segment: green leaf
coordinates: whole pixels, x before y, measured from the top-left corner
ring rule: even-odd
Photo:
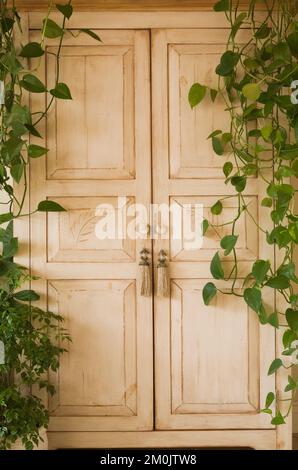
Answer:
[[[211,213],[215,215],[219,215],[222,211],[223,207],[221,202],[219,199],[211,208]]]
[[[256,175],[258,171],[258,166],[254,164],[250,163],[248,164],[247,164],[242,168],[243,172],[246,176]]]
[[[14,24],[14,19],[9,17],[3,17],[1,20],[1,27],[2,31],[4,34],[10,31],[12,28]]]
[[[268,318],[268,323],[272,326],[277,329],[279,328],[279,322],[278,313],[276,312],[274,312],[270,314]]]
[[[20,82],[20,85],[25,89],[30,92],[39,93],[43,93],[47,90],[45,86],[38,78],[31,74],[26,74]]]
[[[55,87],[55,88],[50,90],[50,93],[55,97],[61,99],[72,99],[72,97],[69,89],[67,85],[63,83],[58,83]]]
[[[80,29],[80,31],[88,35],[92,38],[100,42],[102,42],[102,41],[98,35],[93,31],[89,29],[85,28],[81,28],[83,29]]]
[[[204,286],[202,296],[203,294],[203,300],[205,305],[209,305],[212,299],[216,294],[217,292],[217,288],[211,281]]]
[[[297,339],[297,335],[296,334],[293,330],[289,329],[284,332],[282,340],[284,348],[287,348],[291,346],[292,342],[296,340]]]
[[[12,51],[6,53],[1,56],[0,61],[4,68],[8,70],[12,75],[16,76],[23,68],[22,64],[20,62],[16,57],[16,54],[14,50],[10,50]]]
[[[13,160],[17,157],[19,157],[21,151],[24,144],[24,141],[20,138],[13,135],[3,144],[2,149],[2,155],[5,159],[7,163]]]
[[[13,297],[18,300],[23,301],[35,301],[40,299],[40,297],[35,291],[31,290],[23,290],[14,294]]]
[[[289,374],[288,379],[288,383],[284,390],[286,392],[288,392],[294,390],[298,387],[298,382],[296,382]]]
[[[212,102],[214,102],[218,93],[218,91],[214,89],[210,89],[210,95]]]
[[[1,261],[0,259],[0,275],[1,277],[7,275],[11,269],[14,264],[8,261]]]
[[[291,147],[281,151],[279,155],[279,157],[282,159],[289,160],[296,159],[294,158],[298,157],[298,148],[294,147]]]
[[[7,226],[4,232],[2,241],[3,243],[3,252],[2,254],[3,258],[10,258],[14,256],[17,252],[18,248],[18,239],[15,237],[13,237],[13,221],[10,221]]]
[[[224,253],[225,256],[229,255],[234,248],[237,242],[238,236],[236,235],[228,235],[224,237],[221,240],[220,244],[221,248],[225,250]]]
[[[239,14],[235,20],[231,29],[231,37],[234,38],[235,38],[236,34],[241,26],[245,18],[247,17],[247,13],[243,12]]]
[[[218,251],[214,256],[211,262],[210,267],[211,275],[212,273],[213,278],[218,279],[224,279],[224,272],[221,263]]]
[[[263,198],[261,202],[261,206],[266,207],[272,207],[272,199],[267,197]]]
[[[45,37],[53,39],[54,38],[61,37],[63,33],[63,29],[55,22],[52,20],[48,18],[43,20],[44,33]]]
[[[265,408],[267,409],[271,406],[275,399],[275,394],[273,392],[269,392],[267,395],[265,404]]]
[[[283,364],[281,359],[279,358],[278,358],[274,360],[273,361],[270,366],[268,371],[268,375],[271,375],[277,371]]]
[[[212,146],[215,153],[220,156],[224,154],[224,149],[223,145],[221,141],[218,137],[213,136],[212,139]]]
[[[264,408],[266,409],[262,409],[261,408],[260,413],[264,413],[272,415],[270,414],[272,414],[272,410],[270,409]]]
[[[252,101],[257,101],[260,96],[261,92],[260,86],[258,84],[254,83],[250,83],[243,86],[242,91],[243,95],[248,99]]]
[[[266,311],[263,305],[262,304],[258,313],[259,320],[262,325],[264,325],[268,323],[268,320]]]
[[[31,116],[29,108],[26,105],[22,106],[17,103],[14,103],[9,113],[4,116],[4,121],[6,126],[10,126],[12,128],[14,136],[21,136],[29,131],[24,125],[31,122]]]
[[[10,242],[10,244],[4,247],[3,252],[2,254],[3,258],[11,258],[15,256],[18,250],[18,239],[17,237],[13,237]]]
[[[254,264],[252,270],[252,274],[258,284],[262,284],[265,279],[267,273],[270,267],[270,263],[269,261],[261,260],[257,260]]]
[[[219,12],[228,11],[230,8],[230,0],[220,0],[213,6],[213,10],[217,12]]]
[[[287,42],[289,47],[292,54],[295,58],[298,58],[298,32],[296,31],[294,32],[292,32],[287,38]]]
[[[274,102],[270,101],[268,102],[266,102],[264,108],[264,117],[267,117],[272,113],[274,105]]]
[[[288,308],[286,311],[286,319],[289,326],[294,332],[297,332],[298,330],[298,311]]]
[[[42,138],[42,137],[38,130],[31,124],[25,124],[26,129],[28,130],[30,134],[34,135],[35,137]]]
[[[232,162],[229,161],[225,163],[223,167],[223,172],[227,179],[228,175],[229,176],[233,169],[233,165]]]
[[[212,133],[206,138],[209,139],[215,136],[222,134],[222,131],[217,129],[217,130],[212,131]]]
[[[269,279],[266,283],[266,286],[276,289],[286,289],[290,287],[290,282],[288,278],[284,276],[280,275],[279,275]]]
[[[206,87],[198,83],[194,83],[191,87],[188,94],[188,100],[191,107],[192,108],[196,106],[202,101],[206,94]]]
[[[291,240],[291,237],[288,230],[284,227],[282,226],[278,226],[274,228],[270,234],[267,234],[267,241],[269,244],[273,244],[273,243],[277,244],[279,248],[282,248],[288,245],[288,244]],[[298,235],[298,228],[297,230],[297,237]]]
[[[279,267],[277,271],[278,274],[284,276],[293,281],[297,283],[298,281],[298,279],[296,275],[296,269],[295,264],[294,262],[290,262],[287,264],[285,264]]]
[[[32,58],[41,57],[43,54],[44,56],[44,51],[39,43],[35,42],[30,42],[32,43],[29,43],[24,46],[23,47],[19,55],[22,57],[28,58]]]
[[[272,125],[273,124],[268,124],[261,128],[261,134],[264,139],[264,140],[268,141],[271,135],[273,130]]]
[[[40,212],[59,212],[66,211],[61,205],[56,202],[48,200],[44,200],[39,203],[38,206],[37,210]]]
[[[272,50],[274,59],[275,61],[279,60],[285,62],[285,61],[289,61],[291,58],[291,52],[289,46],[287,42],[281,42],[273,46]]]
[[[279,410],[275,417],[271,420],[271,424],[274,425],[278,425],[285,424],[285,421],[281,413],[280,412]]]
[[[18,163],[12,166],[10,172],[13,179],[17,183],[19,183],[22,177],[24,170],[24,165],[21,161],[21,163]]]
[[[288,233],[291,239],[297,243],[298,243],[298,223],[297,222],[289,224],[288,229]]]
[[[69,20],[72,15],[73,11],[73,9],[72,5],[68,4],[56,4],[56,8]]]
[[[222,140],[223,144],[226,144],[232,140],[232,134],[228,132],[226,132],[222,134]]]
[[[207,219],[204,219],[202,223],[202,235],[204,236],[206,233],[209,227],[209,223]]]
[[[30,144],[28,147],[28,156],[31,158],[37,158],[47,153],[48,151],[48,149],[34,144]]]
[[[244,294],[244,299],[248,306],[257,313],[260,311],[262,304],[261,291],[254,287],[253,288],[249,288],[245,289]]]
[[[235,188],[237,192],[241,192],[245,189],[246,185],[246,178],[242,176],[235,176],[231,178],[231,183]]]
[[[8,222],[13,219],[13,215],[9,212],[9,213],[0,214],[0,225],[4,223]]]
[[[216,68],[216,73],[221,76],[227,76],[231,74],[234,70],[234,69],[238,62],[240,57],[240,55],[232,51],[227,51],[221,56],[220,63]]]
[[[264,39],[269,35],[271,30],[265,22],[257,31],[256,30],[255,37],[258,39]]]

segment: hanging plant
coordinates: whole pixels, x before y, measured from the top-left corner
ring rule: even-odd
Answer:
[[[13,0],[11,8],[7,0],[0,0],[0,109],[1,115],[0,142],[0,183],[1,195],[0,238],[2,245],[2,253],[0,257],[0,449],[8,449],[19,438],[26,449],[32,449],[40,440],[39,431],[48,425],[48,412],[40,399],[31,392],[32,387],[45,388],[51,394],[55,394],[55,387],[45,377],[48,370],[57,371],[59,364],[59,356],[67,350],[62,346],[64,342],[70,340],[68,333],[62,326],[62,316],[41,309],[33,304],[40,299],[38,293],[29,289],[19,289],[32,279],[28,267],[23,267],[14,262],[14,258],[18,251],[18,241],[13,232],[13,220],[37,212],[50,212],[64,211],[64,208],[54,201],[42,201],[28,214],[24,214],[24,205],[28,189],[27,168],[32,158],[42,158],[49,150],[42,145],[42,137],[37,126],[46,117],[55,99],[72,100],[71,92],[66,84],[61,81],[59,67],[61,48],[66,34],[78,35],[82,33],[91,36],[94,40],[101,41],[95,32],[83,28],[74,34],[71,30],[67,30],[66,25],[74,10],[70,1],[66,4],[57,4],[55,8],[61,15],[61,24],[50,19],[51,7],[48,11],[41,26],[40,42],[30,42],[21,46],[16,43],[16,33],[22,33],[21,19]],[[55,86],[49,90],[35,75],[39,60],[45,53],[45,41],[53,38],[59,38],[59,44],[55,53],[56,67]],[[45,109],[32,113],[23,98],[26,92],[46,95],[48,104]],[[41,145],[30,144],[30,136],[41,138]],[[13,190],[18,184],[18,191]]]
[[[192,108],[196,106],[209,95],[212,101],[223,99],[230,122],[229,131],[215,130],[210,134],[213,150],[223,161],[223,174],[226,184],[233,187],[237,205],[235,216],[225,224],[231,231],[220,240],[220,249],[212,259],[210,268],[213,278],[227,281],[227,289],[221,290],[212,282],[207,283],[203,290],[203,301],[207,306],[218,293],[239,296],[254,311],[262,325],[268,324],[277,329],[283,329],[281,357],[276,357],[268,367],[268,376],[283,368],[289,369],[288,382],[284,391],[289,393],[287,412],[281,412],[281,397],[273,391],[268,393],[262,412],[269,413],[273,425],[283,424],[290,412],[294,395],[298,387],[298,382],[291,374],[291,365],[297,363],[298,315],[298,296],[295,290],[298,280],[294,258],[294,249],[298,242],[298,217],[294,209],[295,188],[292,183],[294,178],[298,178],[298,101],[296,92],[291,93],[291,87],[295,89],[298,83],[298,39],[297,2],[291,0],[264,2],[266,8],[262,17],[256,10],[256,0],[250,0],[247,12],[239,12],[239,1],[221,0],[214,5],[214,10],[225,14],[230,30],[226,48],[215,71],[218,78],[218,89],[209,89],[204,84],[194,83],[189,92],[189,102]],[[267,244],[276,251],[275,260],[257,259],[246,276],[241,290],[237,287],[239,276],[237,248],[239,227],[244,216],[248,217],[266,237]],[[263,181],[267,192],[260,204],[270,212],[272,228],[262,226],[262,220],[256,221],[251,211],[245,192],[247,182],[250,177],[257,177]],[[272,289],[276,297],[283,300],[282,309],[277,302],[271,311],[264,301],[264,289]],[[219,227],[207,220],[203,220],[203,234],[208,237],[208,231]],[[232,255],[232,269],[227,273],[222,262],[227,255]],[[219,215],[224,209],[220,199],[211,209],[211,213]],[[247,41],[238,38],[244,27],[249,33]]]

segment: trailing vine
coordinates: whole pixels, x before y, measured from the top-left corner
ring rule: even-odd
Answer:
[[[1,193],[0,228],[0,240],[2,244],[2,252],[0,256],[0,425],[0,449],[8,449],[19,437],[26,449],[32,449],[40,440],[39,432],[42,427],[47,427],[49,418],[47,410],[39,397],[34,394],[32,387],[45,388],[51,394],[55,394],[55,386],[45,377],[48,370],[57,371],[59,364],[59,356],[66,350],[62,344],[70,339],[68,332],[62,327],[63,317],[52,312],[45,311],[33,304],[40,299],[38,293],[30,289],[19,290],[26,283],[33,279],[28,266],[24,267],[17,264],[14,259],[18,252],[18,239],[14,236],[13,223],[15,219],[37,212],[64,211],[63,207],[53,201],[43,200],[28,214],[24,208],[28,189],[27,170],[31,159],[40,158],[47,154],[48,149],[43,146],[30,143],[30,137],[34,136],[42,141],[43,137],[38,129],[38,125],[46,116],[56,99],[72,99],[68,86],[60,80],[60,59],[63,40],[66,34],[76,36],[81,33],[89,35],[95,40],[101,41],[95,32],[85,28],[74,33],[65,27],[73,12],[71,0],[64,4],[50,5],[41,26],[39,42],[30,42],[21,46],[16,38],[22,35],[22,22],[14,1],[0,0],[0,189]],[[46,42],[57,38],[59,43],[54,54],[56,62],[54,87],[49,90],[36,75],[41,58],[46,52]],[[27,92],[46,95],[46,108],[32,114],[24,99]],[[61,13],[61,23],[57,23],[49,17],[53,9]]]
[[[256,313],[261,324],[268,324],[277,329],[283,329],[281,355],[273,360],[268,370],[268,375],[274,374],[281,368],[289,369],[288,382],[283,393],[288,394],[288,398],[283,398],[275,391],[269,391],[262,411],[271,415],[271,424],[278,425],[285,423],[291,409],[298,382],[291,373],[293,363],[297,365],[298,313],[298,296],[294,286],[298,284],[293,250],[298,243],[298,218],[294,206],[295,189],[294,181],[298,176],[298,104],[295,80],[298,80],[298,40],[297,1],[289,0],[264,2],[265,10],[261,15],[256,9],[256,0],[250,0],[247,11],[239,11],[239,1],[221,0],[214,5],[214,10],[225,14],[230,30],[226,48],[215,71],[218,77],[218,89],[211,89],[200,83],[194,83],[189,92],[189,102],[192,108],[198,104],[209,95],[213,102],[221,98],[230,117],[230,127],[228,132],[218,129],[210,134],[213,150],[223,160],[223,170],[226,184],[234,187],[234,194],[230,196],[237,200],[237,210],[232,219],[224,224],[231,230],[220,240],[220,248],[211,261],[210,270],[213,278],[227,281],[227,287],[223,291],[212,282],[208,282],[203,288],[203,300],[207,306],[218,293],[239,296]],[[274,261],[260,258],[255,261],[239,289],[239,262],[237,250],[239,224],[243,223],[243,217],[250,219],[264,235],[267,243],[275,253]],[[270,212],[273,227],[262,226],[262,220],[256,220],[244,191],[249,180],[256,177],[262,180],[267,192],[260,205]],[[208,237],[208,231],[215,230],[220,226],[203,219],[203,234]],[[273,308],[265,302],[265,291],[270,289],[275,293],[275,300]],[[211,207],[211,213],[217,215],[225,209],[221,198]],[[228,273],[223,261],[228,255],[232,260],[232,268]],[[288,401],[286,411],[280,401]],[[244,36],[244,28],[248,34]]]

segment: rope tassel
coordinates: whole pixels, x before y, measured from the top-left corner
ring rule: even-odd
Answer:
[[[140,253],[141,257],[141,260],[139,264],[141,272],[141,285],[140,292],[141,296],[150,296],[152,292],[151,277],[150,267],[149,260],[149,252],[148,250],[144,248]]]
[[[157,295],[161,297],[167,297],[169,292],[169,288],[168,271],[167,267],[166,258],[167,256],[165,251],[161,250],[159,253],[159,256],[157,268]]]

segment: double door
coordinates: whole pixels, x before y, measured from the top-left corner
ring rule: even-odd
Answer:
[[[61,54],[60,79],[69,85],[73,97],[71,101],[57,100],[41,130],[47,137],[48,159],[34,159],[31,166],[31,207],[48,198],[62,204],[66,212],[33,215],[31,222],[31,257],[33,271],[42,278],[34,281],[36,290],[43,293],[41,304],[65,317],[65,326],[73,338],[62,358],[59,372],[50,374],[58,393],[52,397],[45,397],[50,414],[50,432],[69,432],[231,429],[271,428],[268,416],[259,413],[267,392],[274,389],[274,378],[266,376],[268,365],[274,356],[274,333],[271,327],[260,327],[256,316],[240,298],[219,294],[209,308],[202,303],[202,288],[210,278],[209,265],[227,228],[224,224],[236,210],[236,197],[223,200],[224,211],[218,216],[211,215],[210,208],[219,198],[233,194],[222,178],[222,158],[215,155],[207,137],[212,130],[228,125],[223,103],[218,100],[214,103],[207,97],[197,109],[191,110],[187,98],[190,87],[195,81],[216,87],[215,68],[224,49],[228,30],[195,29],[99,30],[102,44],[85,35],[66,38]],[[188,246],[187,228],[182,221],[178,236],[171,211],[163,222],[167,237],[154,226],[147,237],[128,237],[127,228],[134,218],[136,204],[149,211],[152,204],[182,207],[201,204],[204,216],[223,226],[216,233],[211,230],[200,248]],[[158,297],[154,281],[151,296],[141,296],[140,251],[145,248],[149,251],[152,272],[155,279],[160,249],[166,252],[170,288],[167,297]],[[251,220],[246,217],[238,227],[240,272],[243,276],[264,245],[264,240]],[[246,195],[255,218],[268,216],[266,210],[260,206],[263,190],[257,178],[251,177],[247,185]],[[40,77],[50,89],[55,77],[54,53],[59,45],[50,40],[40,70]],[[109,207],[117,236],[101,238],[98,233],[103,214],[99,207]],[[32,110],[39,110],[47,104],[38,96],[31,100]],[[30,40],[35,41],[37,32],[31,31]]]

